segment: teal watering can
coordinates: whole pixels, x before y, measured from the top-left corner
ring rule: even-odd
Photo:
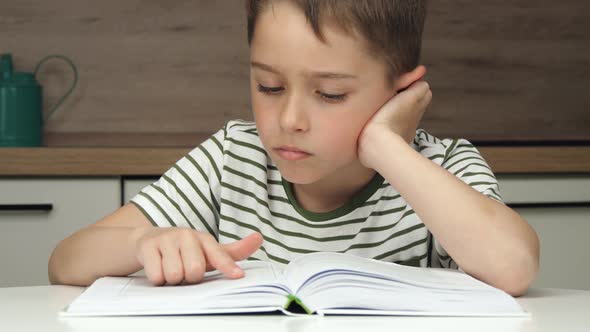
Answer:
[[[70,59],[61,55],[51,55],[44,58],[38,63],[33,73],[23,72],[13,72],[12,54],[0,54],[0,147],[32,147],[41,146],[43,142],[43,126],[46,121],[72,92],[76,85],[78,76],[76,67]],[[42,87],[38,82],[36,78],[37,73],[42,64],[48,60],[56,58],[67,62],[74,71],[74,79],[70,88],[44,116],[42,111],[43,99]]]

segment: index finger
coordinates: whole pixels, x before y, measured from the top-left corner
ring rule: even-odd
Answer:
[[[228,253],[224,251],[219,243],[215,241],[215,239],[207,234],[200,234],[199,239],[201,242],[201,246],[205,255],[208,268],[207,270],[216,269],[223,273],[226,276],[233,279],[243,277],[244,273],[235,262]]]

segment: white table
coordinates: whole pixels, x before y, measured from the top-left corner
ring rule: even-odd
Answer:
[[[531,289],[526,296],[517,299],[532,316],[528,318],[420,317],[372,317],[368,316],[294,317],[279,315],[239,315],[142,317],[60,318],[57,313],[82,292],[85,288],[65,286],[40,286],[30,287],[0,288],[0,331],[42,331],[46,332],[61,331],[152,331],[165,332],[169,331],[212,332],[229,331],[233,332],[264,331],[334,331],[338,332],[355,331],[420,331],[437,332],[441,331],[498,332],[523,331],[590,331],[590,291],[557,289]]]

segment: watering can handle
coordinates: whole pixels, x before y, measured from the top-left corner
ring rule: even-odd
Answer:
[[[69,64],[73,71],[74,75],[74,79],[72,85],[68,91],[59,99],[53,107],[51,107],[48,113],[43,119],[46,120],[54,113],[64,100],[71,94],[75,87],[77,83],[78,79],[78,74],[77,69],[73,62],[68,58],[62,55],[49,55],[42,59],[37,65],[34,71],[34,76],[36,77],[38,71],[42,64],[49,60],[53,58],[57,58],[62,60]]]
[[[0,57],[0,71],[2,74],[2,78],[7,80],[10,79],[13,73],[12,55],[7,53],[8,54],[1,54]]]

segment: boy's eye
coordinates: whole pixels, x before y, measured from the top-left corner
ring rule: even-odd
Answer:
[[[344,94],[340,94],[336,95],[337,94],[331,94],[323,93],[319,91],[316,91],[316,93],[320,95],[321,98],[326,99],[329,101],[333,102],[338,101],[343,101],[346,97],[348,95]]]
[[[323,99],[324,99],[329,102],[336,102],[345,100],[345,99],[347,95],[345,94],[332,94],[324,93],[320,91],[316,91],[317,94]],[[258,91],[268,94],[276,94],[284,90],[284,88],[282,87],[267,87],[260,84],[258,84]]]
[[[282,87],[268,87],[258,84],[258,91],[269,94],[273,94],[281,91],[285,89]]]

